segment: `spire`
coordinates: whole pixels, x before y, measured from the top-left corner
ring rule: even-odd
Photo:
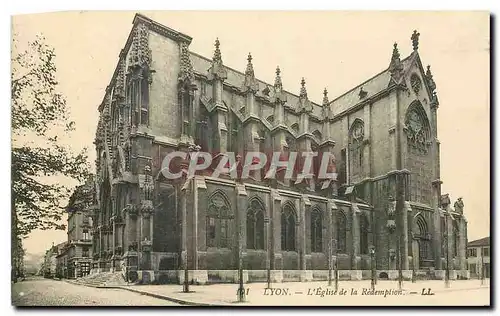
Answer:
[[[218,39],[218,37],[215,42],[215,50],[214,55],[212,61],[212,65],[210,69],[209,70],[209,80],[215,79],[219,79],[223,80],[227,78],[227,72],[223,65],[220,48],[220,43]]]
[[[279,66],[277,66],[276,70],[276,74],[274,86],[276,88],[282,88],[282,83],[280,75],[281,72]]]
[[[280,75],[281,71],[278,65],[276,69],[276,74],[274,86],[274,93],[271,98],[271,102],[284,104],[287,100],[287,94],[283,91],[283,87],[282,82]],[[275,118],[279,116],[275,115]]]
[[[216,38],[215,45],[215,50],[213,58],[213,62],[222,64],[222,60],[220,48],[220,43],[218,38]]]
[[[245,75],[250,76],[254,76],[254,71],[252,62],[252,58],[251,53],[249,53],[247,59],[248,60],[247,67],[245,73]]]
[[[394,42],[393,49],[391,60],[389,67],[389,71],[394,79],[397,81],[399,80],[401,73],[403,69],[403,66],[400,59],[400,55],[398,50],[397,43],[395,43]]]
[[[301,111],[308,113],[312,112],[312,105],[310,101],[308,100],[307,93],[305,85],[305,80],[303,77],[301,81],[301,86],[299,98],[298,110]]]
[[[330,107],[329,105],[328,92],[326,88],[326,86],[323,93],[324,96],[323,99],[322,107],[323,106],[322,110],[323,116],[325,120],[329,120],[329,119],[331,115]]]
[[[305,86],[305,81],[304,77],[302,77],[301,84],[300,94],[300,98],[307,98],[307,92]]]
[[[393,50],[392,54],[391,61],[396,61],[394,60],[400,61],[400,56],[399,52],[396,41],[393,46]]]
[[[245,80],[243,88],[244,91],[249,91],[257,92],[259,88],[257,80],[255,78],[253,66],[251,53],[249,53],[248,56],[247,61],[248,59],[247,67],[245,73]]]
[[[419,40],[420,33],[416,32],[418,31],[416,30],[415,29],[411,37],[413,48],[414,51],[416,51],[418,50]]]
[[[323,106],[327,106],[329,102],[328,97],[328,92],[325,86],[323,94],[324,95],[323,100]]]

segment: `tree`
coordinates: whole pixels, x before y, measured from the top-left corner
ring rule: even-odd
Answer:
[[[13,259],[21,248],[17,243],[35,229],[65,229],[65,225],[60,223],[64,210],[64,204],[69,196],[70,188],[56,181],[54,177],[66,177],[82,182],[88,175],[87,149],[77,152],[58,141],[58,135],[74,131],[74,123],[70,118],[65,99],[57,90],[55,55],[54,49],[45,44],[45,38],[38,36],[33,42],[29,42],[25,51],[19,48],[20,44],[14,37],[11,61],[12,139],[11,170],[12,185],[11,194],[12,248]]]

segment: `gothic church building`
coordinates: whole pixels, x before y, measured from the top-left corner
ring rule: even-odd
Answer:
[[[136,282],[183,282],[185,266],[193,283],[237,282],[240,263],[247,281],[266,281],[268,268],[273,282],[325,280],[330,267],[336,267],[341,278],[354,280],[370,278],[372,267],[379,277],[397,278],[399,266],[405,278],[411,278],[413,274],[429,278],[443,278],[447,265],[452,278],[467,278],[466,257],[467,222],[463,214],[463,203],[461,199],[452,206],[447,195],[441,193],[436,86],[429,65],[425,69],[418,54],[419,34],[415,31],[411,37],[413,52],[405,58],[400,57],[397,45],[388,48],[388,64],[383,71],[331,101],[325,88],[322,104],[310,101],[304,78],[296,88],[298,95],[285,90],[281,82],[282,71],[277,67],[274,83],[261,82],[254,75],[252,56],[242,56],[243,73],[223,64],[223,46],[216,39],[213,57],[208,59],[189,50],[192,38],[137,13],[132,29],[100,106],[95,143],[97,153],[96,170],[92,273],[120,271]],[[325,185],[311,180],[300,183],[281,178],[269,180],[256,173],[242,182],[223,175],[215,178],[204,174],[172,180],[166,179],[160,171],[165,154],[174,151],[189,151],[196,145],[205,151],[218,153],[256,151],[284,152],[299,151],[327,152],[334,155],[337,179]]]

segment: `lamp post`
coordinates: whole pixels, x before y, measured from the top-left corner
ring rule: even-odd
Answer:
[[[338,259],[336,255],[336,258],[334,262],[334,267],[335,285],[335,291],[338,291],[338,283],[339,279],[338,270]],[[335,238],[333,241],[334,247],[335,245],[334,249],[337,250],[337,241]]]
[[[333,263],[332,254],[333,256],[332,247],[332,240],[330,239],[328,247],[329,247],[328,252],[329,255],[328,260],[328,265],[329,269],[328,274],[328,286],[332,286],[332,273]]]
[[[241,219],[238,217],[239,218],[238,223],[239,221],[238,228],[238,260],[239,279],[238,298],[238,302],[241,302],[240,303],[245,301],[245,293],[243,275],[243,260],[242,255],[243,257],[242,240],[242,228]],[[236,210],[238,215],[239,214],[238,210]]]
[[[481,252],[480,250],[481,256],[481,285],[484,285],[485,277],[484,256],[484,249],[485,248],[481,247]]]
[[[271,247],[270,238],[268,237],[267,245],[268,244],[266,263],[267,271],[267,288],[270,289],[271,289],[271,261],[270,254],[271,256],[270,250],[271,252]]]
[[[448,237],[449,239],[448,232],[448,211],[445,210],[445,231],[446,231],[444,236],[445,242],[445,246],[446,256],[445,258],[446,262],[445,281],[445,287],[448,288],[450,287],[449,278],[449,242]]]
[[[272,239],[273,235],[272,230],[272,224],[271,219],[272,221],[272,216],[270,216],[266,219],[268,220],[268,224],[266,228],[267,230],[267,241],[266,239],[267,247],[266,265],[267,271],[267,288],[271,290],[271,263],[272,257],[271,259],[272,243]]]
[[[397,254],[398,272],[398,289],[402,291],[403,281],[401,258],[401,245],[400,236],[398,233],[397,241],[397,245],[398,249]]]
[[[240,242],[239,251],[239,279],[238,298],[238,302],[244,302],[245,300],[245,293],[243,275],[243,265],[241,244]]]
[[[412,283],[416,283],[416,277],[415,262],[415,257],[413,254],[412,259]]]
[[[126,264],[125,268],[126,280],[128,286],[129,284],[129,270],[128,272],[129,268],[129,258],[127,255],[126,260]]]
[[[268,262],[267,267],[267,289],[271,289],[272,288],[271,285],[271,275],[270,266],[270,262]],[[268,261],[270,261],[269,258]]]
[[[375,290],[375,273],[376,275],[375,268],[375,261],[374,263],[375,257],[375,248],[376,247],[372,246],[370,248],[370,252],[371,262],[370,260],[371,266],[371,286],[372,290]]]

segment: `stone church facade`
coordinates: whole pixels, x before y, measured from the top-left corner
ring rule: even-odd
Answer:
[[[439,103],[430,67],[424,69],[418,53],[419,33],[412,34],[413,53],[401,59],[396,43],[392,49],[392,56],[385,70],[333,100],[329,100],[326,88],[321,105],[309,100],[305,79],[297,87],[298,95],[285,91],[281,81],[281,70],[277,67],[274,85],[255,79],[252,56],[247,56],[245,72],[240,72],[224,65],[221,44],[216,39],[214,57],[206,58],[188,50],[192,38],[137,14],[133,22],[133,28],[121,53],[114,73],[99,109],[100,114],[95,141],[97,156],[96,164],[95,209],[92,234],[94,254],[92,272],[121,271],[135,282],[182,282],[186,265],[193,282],[236,282],[240,263],[247,281],[265,281],[270,268],[272,281],[313,280],[327,279],[329,267],[337,267],[340,277],[346,279],[370,278],[372,266],[371,248],[375,250],[373,263],[379,277],[396,278],[399,261],[405,278],[410,278],[413,273],[431,278],[442,278],[448,260],[451,277],[467,277],[465,252],[467,233],[461,198],[452,208],[448,196],[441,193],[437,111]],[[225,176],[215,177],[199,173],[194,178],[166,179],[160,171],[165,154],[175,151],[188,151],[195,145],[210,153],[259,151],[287,153],[293,151],[327,152],[335,155],[337,179],[326,186],[311,180],[300,183],[278,177],[274,180],[264,179],[259,172],[242,181]]]

